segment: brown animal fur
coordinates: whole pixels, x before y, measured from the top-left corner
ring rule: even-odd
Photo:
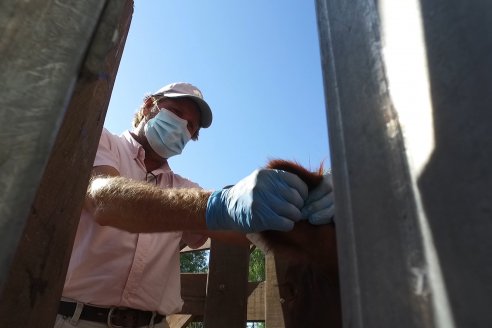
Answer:
[[[269,231],[262,232],[261,236],[269,249],[274,252],[276,258],[288,266],[284,274],[277,274],[279,285],[280,295],[286,301],[282,304],[284,315],[284,321],[287,328],[300,327],[342,327],[341,316],[341,304],[339,288],[339,278],[335,228],[333,224],[315,226],[306,221],[302,221],[295,224],[295,228],[291,232]],[[323,165],[317,171],[311,172],[295,162],[280,160],[273,160],[268,163],[267,168],[279,169],[296,174],[307,184],[310,191],[320,184],[323,178]]]

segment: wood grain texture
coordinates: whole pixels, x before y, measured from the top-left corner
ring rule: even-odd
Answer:
[[[101,2],[51,2],[43,6],[40,1],[29,3],[30,9],[44,14],[36,18],[40,26],[44,26],[47,39],[35,41],[47,49],[39,51],[47,63],[34,63],[35,69],[26,73],[40,79],[34,85],[29,84],[31,92],[21,91],[29,97],[38,97],[31,100],[31,105],[19,110],[17,114],[23,117],[19,122],[40,123],[33,134],[19,136],[26,145],[27,153],[22,154],[29,157],[30,150],[48,157],[44,171],[34,170],[29,173],[38,174],[39,187],[32,185],[25,189],[34,191],[34,200],[19,199],[13,205],[21,207],[29,213],[19,244],[11,246],[15,256],[10,266],[3,266],[1,270],[7,270],[7,276],[0,298],[0,327],[52,327],[56,314],[82,204],[110,96],[129,27],[133,10],[133,1],[113,0],[105,4]],[[59,117],[48,117],[38,105],[48,106],[48,101],[55,105],[50,94],[60,93],[65,90],[58,100],[60,108]],[[38,32],[20,22],[27,19],[17,20],[14,13],[11,24],[19,23],[20,33],[32,34],[30,38],[39,37]],[[56,137],[51,151],[46,147],[39,147],[36,138],[42,138]],[[87,37],[81,37],[67,32],[80,31],[87,32]],[[27,56],[24,64],[38,60]],[[35,87],[41,85],[45,92],[37,91]],[[83,63],[79,62],[78,52],[84,59]],[[15,187],[8,196],[15,197]],[[118,38],[114,39],[115,30],[119,30]],[[68,93],[67,88],[73,88],[72,96]],[[59,48],[59,43],[71,45]],[[63,79],[55,74],[68,75]],[[14,170],[10,173],[15,177],[18,172]],[[50,80],[56,80],[57,84],[52,84]],[[55,126],[61,123],[59,131]],[[20,48],[11,50],[22,52]],[[22,215],[17,218],[21,222]],[[31,116],[33,111],[37,116]]]

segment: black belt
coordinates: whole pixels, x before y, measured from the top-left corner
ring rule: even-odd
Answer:
[[[93,321],[96,322],[109,323],[111,327],[116,327],[135,328],[149,325],[153,315],[153,311],[144,311],[135,309],[114,307],[110,308],[103,308],[86,305],[84,304],[80,317],[81,320]],[[58,313],[64,316],[71,317],[74,315],[77,303],[61,301],[59,306]],[[153,321],[155,325],[159,323],[166,317],[156,313]]]

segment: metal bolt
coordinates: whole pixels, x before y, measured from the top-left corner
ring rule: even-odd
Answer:
[[[284,298],[280,298],[280,300],[279,300],[281,304],[285,303],[285,299]]]

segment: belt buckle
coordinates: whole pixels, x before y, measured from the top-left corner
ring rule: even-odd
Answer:
[[[107,323],[108,327],[115,328],[138,328],[138,312],[134,310],[123,308],[111,307],[108,314]],[[116,323],[112,322],[115,318]]]

